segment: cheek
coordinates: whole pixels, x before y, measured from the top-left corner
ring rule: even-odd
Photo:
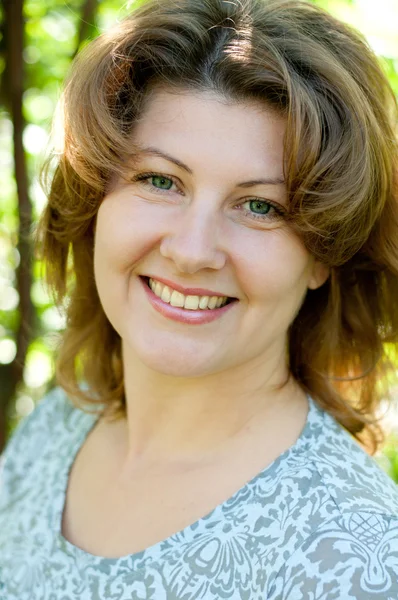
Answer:
[[[95,249],[94,253],[95,269],[99,271],[109,266],[113,273],[125,273],[129,271],[146,255],[157,242],[158,238],[158,233],[153,221],[147,211],[135,209],[133,203],[127,204],[111,197],[104,201],[98,212],[95,236]]]
[[[307,288],[308,276],[310,265],[310,255],[299,239],[290,232],[279,230],[261,232],[262,236],[252,240],[245,252],[240,254],[238,267],[245,282],[245,287],[251,297],[260,301],[266,300],[280,302],[283,298],[296,304],[297,298],[301,298]]]

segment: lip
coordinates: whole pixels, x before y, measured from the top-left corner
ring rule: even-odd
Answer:
[[[223,307],[214,309],[198,310],[189,310],[177,307],[174,307],[169,304],[164,302],[152,291],[143,277],[138,277],[150,303],[155,310],[165,317],[182,323],[196,325],[209,323],[223,316],[234,306],[239,302],[236,299]]]
[[[215,296],[226,297],[233,298],[227,294],[218,291],[210,290],[202,288],[186,288],[169,280],[163,278],[157,277],[150,275],[145,275],[144,278],[151,278],[162,283],[179,292],[185,295],[211,296]]]

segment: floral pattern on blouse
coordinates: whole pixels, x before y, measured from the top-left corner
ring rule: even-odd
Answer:
[[[306,424],[296,443],[229,498],[193,524],[140,552],[117,558],[95,556],[71,544],[61,533],[61,522],[69,473],[75,457],[98,417],[75,407],[61,388],[57,387],[44,397],[33,411],[18,427],[9,441],[0,461],[0,600],[219,600],[223,598],[230,600],[398,600],[398,488],[377,464],[341,426],[309,397],[309,411]]]

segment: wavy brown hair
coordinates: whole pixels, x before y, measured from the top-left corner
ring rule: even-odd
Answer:
[[[131,132],[150,94],[159,86],[178,91],[214,91],[233,101],[257,100],[286,116],[285,161],[290,223],[311,253],[332,269],[328,281],[317,290],[309,290],[288,334],[290,370],[297,383],[359,440],[371,442],[373,451],[381,440],[376,414],[382,398],[388,398],[395,370],[398,330],[398,195],[397,104],[388,82],[373,52],[360,34],[315,6],[298,0],[149,0],[118,25],[89,44],[75,59],[62,96],[64,146],[50,180],[48,201],[37,228],[38,250],[46,268],[45,276],[59,306],[66,302],[67,323],[58,352],[56,379],[76,404],[102,404],[96,408],[113,420],[125,416],[125,405],[121,341],[103,311],[94,280],[93,254],[96,213],[112,176],[123,175],[123,166],[132,152]]]

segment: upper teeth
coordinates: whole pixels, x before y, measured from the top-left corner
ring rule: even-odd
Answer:
[[[179,307],[191,310],[204,309],[211,309],[218,308],[226,304],[228,297],[208,296],[185,295],[153,279],[149,278],[149,286],[154,293],[165,302],[171,304],[172,306]]]

